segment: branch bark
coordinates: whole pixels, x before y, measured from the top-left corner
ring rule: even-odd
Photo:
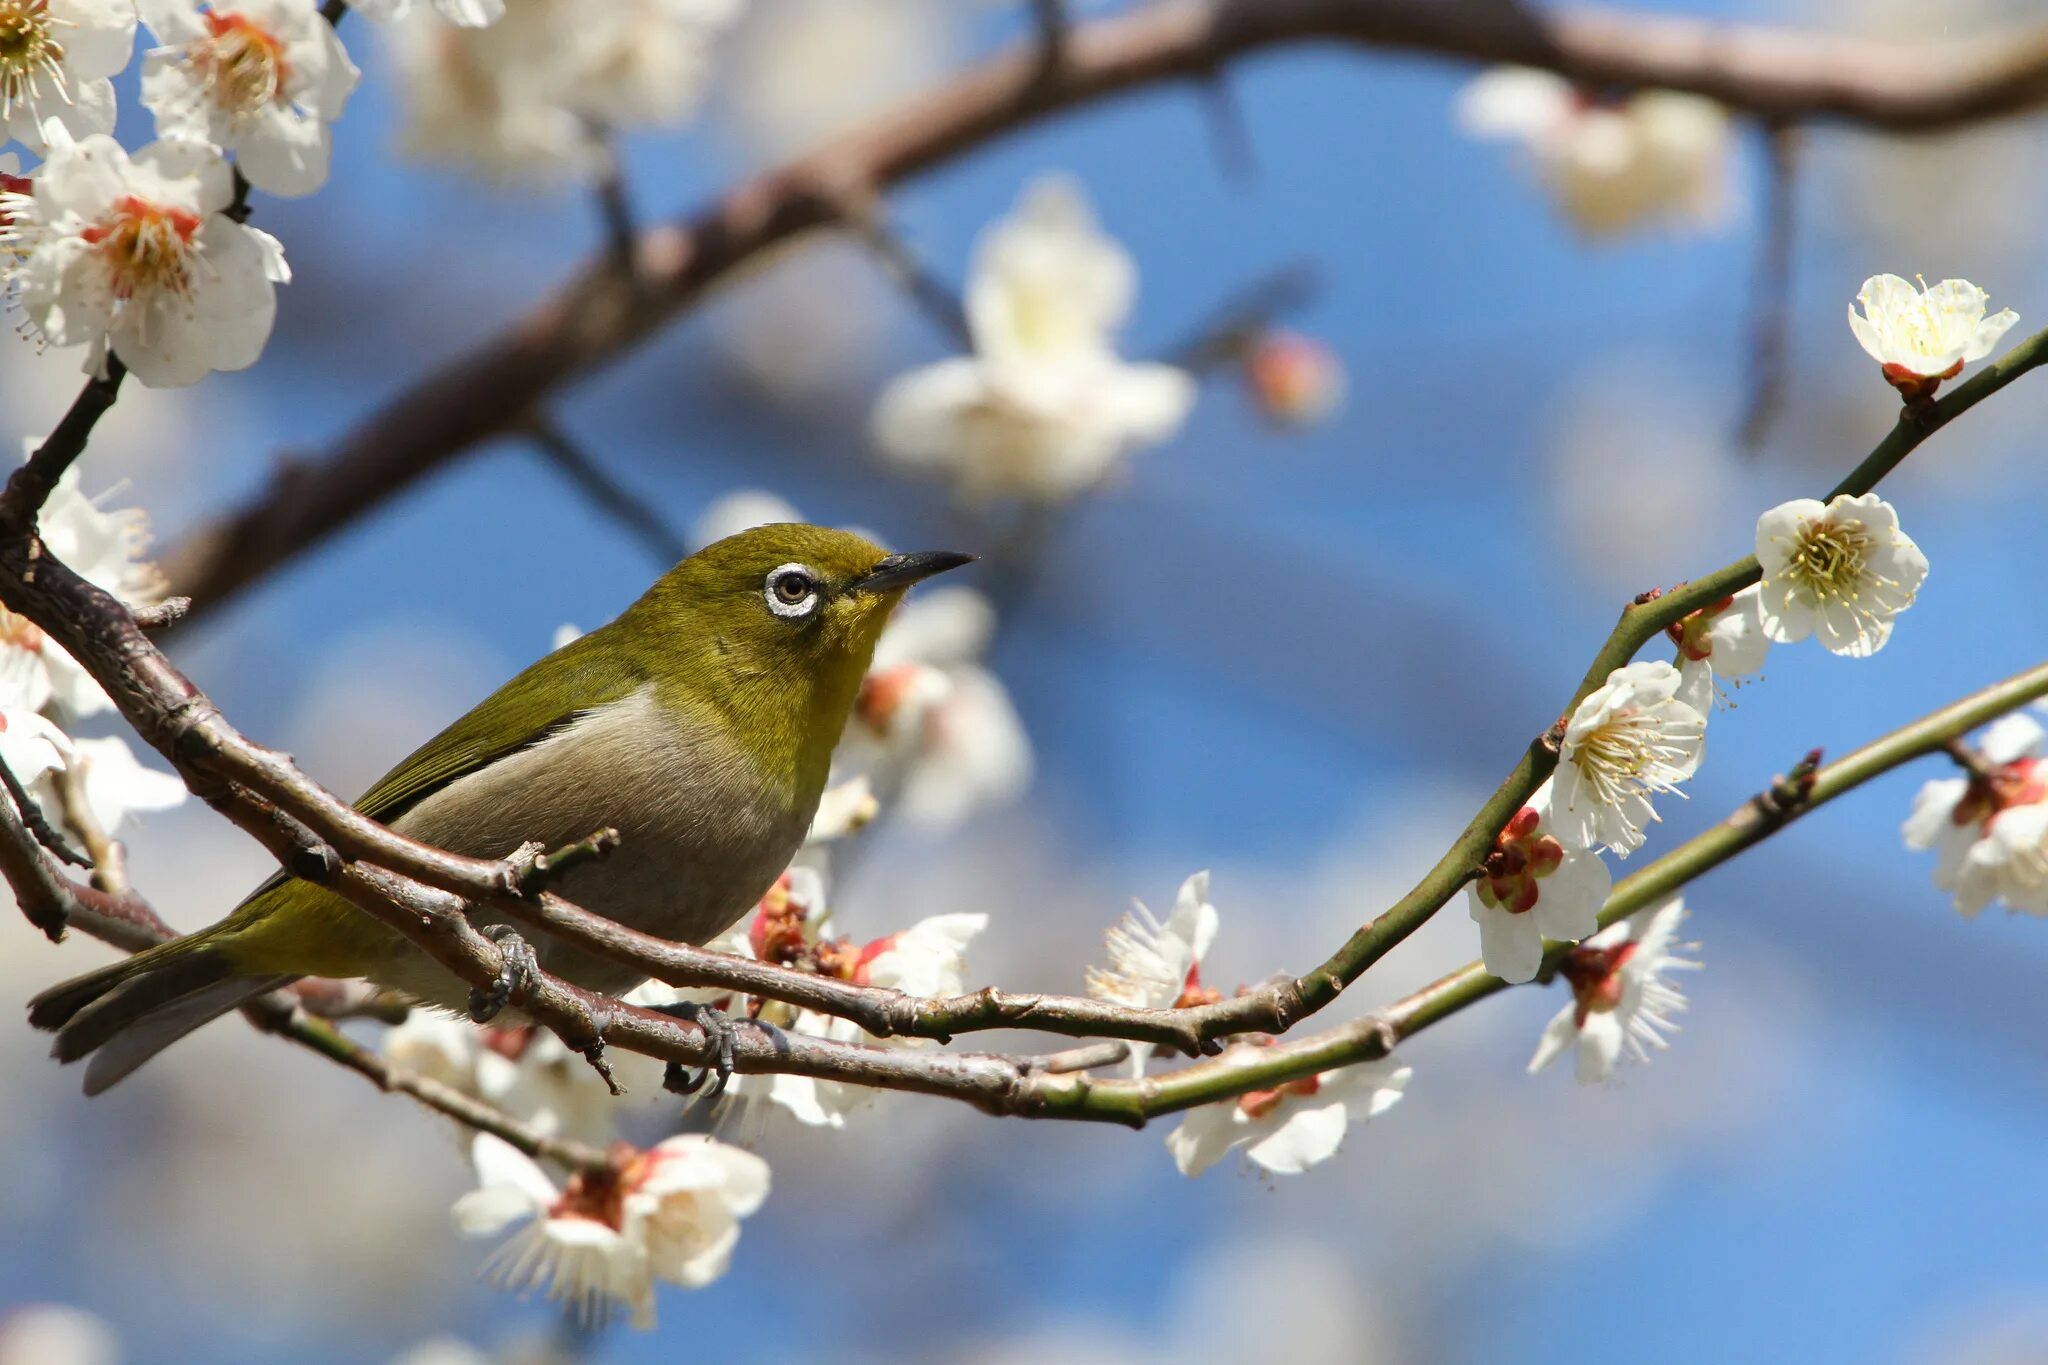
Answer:
[[[2028,26],[1991,40],[1897,43],[1589,9],[1543,14],[1515,6],[1446,3],[1440,0],[1186,0],[1065,27],[1053,65],[1038,41],[1027,42],[802,159],[743,183],[692,216],[641,232],[624,265],[609,251],[592,260],[506,330],[442,366],[365,418],[323,457],[282,467],[270,486],[245,505],[191,534],[163,560],[172,584],[207,612],[442,464],[512,430],[552,393],[644,341],[740,265],[802,233],[843,223],[846,207],[1055,114],[1167,81],[1205,80],[1230,61],[1281,44],[1324,41],[1467,62],[1508,62],[1547,68],[1594,87],[1656,86],[1698,92],[1779,126],[1826,119],[1892,131],[1933,131],[2030,110],[2048,101],[2048,26]]]

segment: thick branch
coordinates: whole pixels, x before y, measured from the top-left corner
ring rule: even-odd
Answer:
[[[608,252],[590,262],[516,323],[397,395],[316,462],[288,467],[254,501],[190,536],[164,560],[171,581],[207,611],[451,458],[511,429],[554,391],[638,344],[743,263],[801,233],[842,220],[843,207],[1056,113],[1160,82],[1205,78],[1239,56],[1283,43],[1329,40],[1475,62],[1511,62],[1549,68],[1595,87],[1659,86],[1700,92],[1780,125],[1829,118],[1898,131],[1937,129],[2031,109],[2048,99],[2048,27],[2030,27],[1993,41],[1895,43],[1591,10],[1544,15],[1518,7],[1425,0],[1187,0],[1066,27],[1053,66],[1038,42],[1028,42],[803,159],[741,185],[690,217],[640,233],[626,269]]]

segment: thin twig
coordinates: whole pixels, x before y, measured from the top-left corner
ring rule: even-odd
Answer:
[[[1232,292],[1159,354],[1162,362],[1200,373],[1238,360],[1246,345],[1280,318],[1306,306],[1322,288],[1321,273],[1313,263],[1297,260],[1269,270]]]
[[[537,416],[527,428],[536,448],[570,481],[592,506],[627,530],[663,567],[675,564],[688,554],[687,542],[664,523],[644,502],[626,491],[553,421]]]
[[[1760,235],[1751,304],[1749,404],[1736,436],[1739,446],[1753,455],[1760,448],[1781,408],[1789,381],[1792,272],[1796,238],[1797,160],[1800,138],[1797,128],[1777,124],[1767,130],[1769,174],[1765,196],[1766,220]]]
[[[972,349],[975,343],[960,292],[931,272],[893,229],[886,222],[872,196],[850,197],[844,220],[851,234],[867,249],[889,280],[948,338],[964,349]]]
[[[607,131],[605,135],[609,163],[597,182],[595,190],[610,260],[616,269],[629,276],[633,273],[639,236],[615,142]]]
[[[104,374],[90,377],[50,435],[9,478],[0,497],[0,526],[23,529],[38,513],[64,474],[83,452],[98,421],[115,402],[128,369],[118,356],[109,353],[104,362]]]
[[[40,805],[5,761],[0,759],[0,781],[12,803],[22,824],[38,843],[63,861],[79,867],[92,867],[92,860],[72,845],[49,823]]]

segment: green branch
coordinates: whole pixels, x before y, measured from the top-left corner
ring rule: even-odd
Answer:
[[[1109,1119],[1128,1123],[1269,1088],[1338,1067],[1385,1057],[1401,1041],[1510,986],[1474,961],[1384,1010],[1319,1034],[1249,1053],[1242,1048],[1161,1076],[1132,1081],[1103,1081],[1082,1076],[1048,1078],[1047,1117]],[[1818,807],[1906,763],[1931,754],[2003,714],[2048,694],[2047,661],[1875,740],[1837,762],[1818,769],[1794,802],[1768,791],[1746,803],[1718,825],[1683,844],[1614,887],[1599,917],[1605,927],[1665,898]],[[1547,979],[1570,944],[1550,943],[1539,980]]]
[[[1359,930],[1323,964],[1294,983],[1300,1006],[1294,1018],[1319,1010],[1440,909],[1476,873],[1498,832],[1554,771],[1558,755],[1545,738],[1539,737],[1434,867],[1401,901]],[[2048,361],[2048,329],[2032,335],[1930,406],[1904,409],[1892,430],[1827,496],[1856,495],[1870,491],[1928,437],[2016,379]],[[1752,554],[1662,595],[1632,601],[1597,653],[1562,714],[1566,716],[1668,626],[1759,581],[1761,568]]]

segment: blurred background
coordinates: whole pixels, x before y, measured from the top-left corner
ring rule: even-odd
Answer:
[[[1351,376],[1348,403],[1315,426],[1278,429],[1228,368],[1209,373],[1184,432],[1049,522],[988,659],[1019,711],[1035,760],[1027,793],[942,831],[883,821],[834,895],[840,929],[865,939],[945,910],[993,916],[970,958],[975,983],[1072,991],[1131,895],[1163,911],[1186,873],[1211,867],[1224,926],[1204,979],[1223,988],[1310,966],[1419,877],[1565,698],[1624,600],[1744,554],[1760,509],[1829,486],[1890,427],[1898,405],[1842,322],[1867,274],[1967,276],[2034,329],[2048,318],[2048,263],[2037,229],[2048,128],[2033,120],[1908,141],[1821,126],[1799,148],[1784,402],[1753,454],[1734,439],[1751,394],[1752,292],[1768,186],[1764,142],[1740,123],[1724,216],[1590,241],[1565,220],[1514,149],[1461,133],[1455,111],[1469,68],[1319,45],[1260,55],[1227,79],[1250,165],[1216,155],[1214,112],[1189,88],[1157,88],[1011,136],[892,195],[892,223],[933,273],[963,280],[976,236],[1043,170],[1073,174],[1141,274],[1126,354],[1161,353],[1242,285],[1297,261],[1314,266],[1320,289],[1285,321],[1329,346]],[[1274,1181],[1234,1161],[1189,1182],[1147,1132],[996,1121],[940,1101],[891,1096],[835,1134],[768,1117],[756,1140],[777,1181],[726,1278],[699,1294],[663,1291],[661,1330],[572,1342],[591,1361],[1503,1361],[1798,1359],[1895,1362],[2048,1360],[2045,927],[2019,918],[1960,919],[1897,834],[1926,766],[1871,784],[1688,891],[1704,963],[1674,1048],[1602,1089],[1522,1071],[1559,991],[1512,991],[1403,1047],[1416,1072],[1404,1102],[1309,1175]],[[159,1362],[459,1360],[561,1347],[555,1313],[478,1282],[486,1247],[458,1238],[446,1210],[473,1181],[460,1145],[436,1117],[241,1026],[216,1026],[90,1104],[24,1026],[0,1030],[0,1308],[68,1304],[97,1317],[118,1361]],[[351,793],[547,647],[558,625],[607,619],[664,567],[525,444],[507,440],[446,469],[175,638],[174,656],[244,730]],[[184,390],[128,392],[84,463],[86,487],[149,509],[165,544],[536,298],[601,239],[587,194],[492,188],[398,160],[392,66],[365,24],[342,30],[365,75],[320,196],[258,204],[296,268],[262,366]],[[813,518],[918,547],[988,532],[942,488],[884,472],[867,446],[867,412],[890,377],[954,350],[856,244],[821,237],[778,256],[559,404],[557,418],[610,474],[679,531],[733,489],[768,489]],[[1712,724],[1706,766],[1639,860],[1718,819],[1816,744],[1834,755],[2040,657],[2045,380],[2028,379],[1938,437],[1885,487],[1934,569],[1890,647],[1869,661],[1785,648]],[[689,133],[632,140],[626,180],[644,218],[670,215],[1030,30],[1024,7],[925,0],[755,0],[720,52],[707,105]],[[258,849],[196,803],[128,830],[134,881],[179,926],[213,920],[265,873]],[[1994,31],[2038,13],[2020,0],[1916,6],[1885,0],[1673,4],[1648,7],[1915,39]],[[1338,1007],[1348,1018],[1476,955],[1461,901],[1374,970]],[[0,1001],[13,1005],[106,952],[0,916]],[[75,358],[9,348],[0,388],[18,435],[45,432],[75,390]],[[147,118],[124,86],[123,141],[147,140]]]

